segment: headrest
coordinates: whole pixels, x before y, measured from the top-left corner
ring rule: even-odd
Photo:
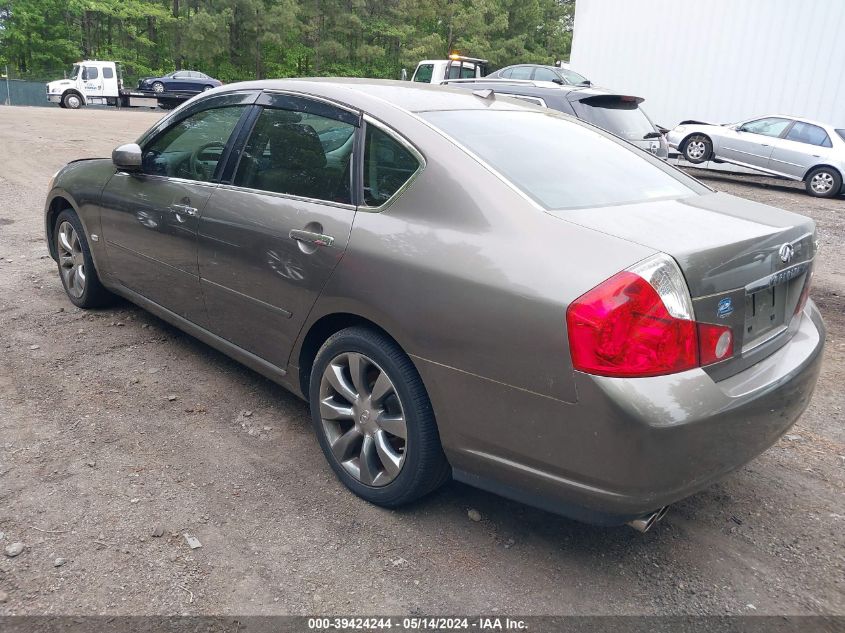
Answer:
[[[270,162],[273,168],[282,169],[316,169],[324,167],[327,161],[323,147],[318,135],[310,125],[298,123],[276,122],[269,131]]]

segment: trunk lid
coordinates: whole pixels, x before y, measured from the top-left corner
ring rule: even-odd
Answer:
[[[675,200],[666,200],[611,207],[550,211],[562,219],[653,248],[673,256],[679,264],[688,284],[697,321],[728,326],[733,329],[735,354],[732,358],[707,367],[707,371],[721,379],[740,371],[774,351],[788,341],[798,324],[793,316],[805,283],[809,281],[815,249],[815,224],[810,218],[722,193],[712,193]]]

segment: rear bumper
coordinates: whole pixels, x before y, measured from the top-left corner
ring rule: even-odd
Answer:
[[[620,524],[692,494],[747,463],[777,441],[795,422],[809,403],[820,369],[825,330],[818,309],[809,301],[799,328],[791,341],[761,362],[725,380],[716,383],[701,369],[668,376],[636,379],[617,379],[575,374],[579,403],[569,404],[423,362],[420,368],[434,404],[444,446],[457,479],[533,505],[593,523]]]

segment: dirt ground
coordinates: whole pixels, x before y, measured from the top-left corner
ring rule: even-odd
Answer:
[[[76,310],[66,298],[42,235],[42,211],[48,180],[59,167],[75,157],[108,156],[114,145],[132,141],[161,115],[151,112],[0,107],[0,526],[2,547],[21,541],[26,549],[16,558],[0,555],[0,614],[442,614],[845,614],[845,438],[842,409],[845,402],[845,199],[819,200],[806,196],[800,186],[760,177],[735,177],[696,171],[711,187],[811,216],[818,223],[821,245],[813,293],[829,327],[823,372],[811,406],[789,436],[736,474],[673,507],[665,520],[648,534],[584,525],[454,483],[407,510],[390,511],[371,506],[347,492],[331,473],[312,434],[306,405],[277,386],[130,304],[92,313]],[[198,537],[202,548],[189,549],[184,533]],[[481,522],[468,519],[468,509],[480,511]]]

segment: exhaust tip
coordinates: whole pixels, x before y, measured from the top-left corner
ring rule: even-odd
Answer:
[[[653,526],[664,518],[668,511],[668,506],[664,506],[648,515],[628,522],[627,525],[641,533],[648,532]]]

